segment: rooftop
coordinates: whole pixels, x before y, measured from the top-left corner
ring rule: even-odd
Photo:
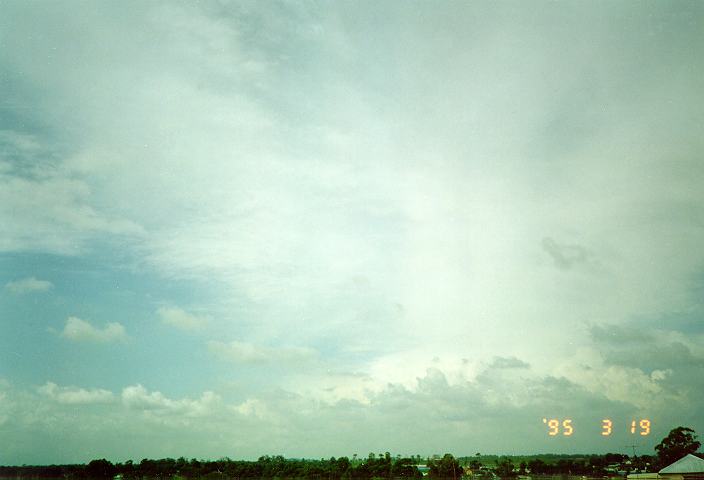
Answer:
[[[692,454],[687,454],[687,455],[659,471],[660,474],[675,474],[698,473],[704,473],[704,460]]]

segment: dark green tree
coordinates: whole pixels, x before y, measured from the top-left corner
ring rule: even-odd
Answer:
[[[451,454],[447,453],[440,460],[429,460],[427,465],[429,468],[429,476],[434,479],[452,479],[456,480],[461,478],[463,474],[463,470],[459,463]]]
[[[496,475],[502,478],[511,478],[517,476],[513,470],[514,467],[510,459],[503,459],[501,460],[497,460],[497,466],[495,470]]]
[[[105,459],[99,459],[90,461],[86,468],[85,472],[87,477],[94,479],[110,479],[114,476],[115,472],[115,468],[112,463]]]
[[[530,473],[534,475],[543,474],[549,474],[549,468],[547,464],[543,460],[539,459],[535,459],[528,462],[528,469]]]
[[[416,466],[412,458],[399,458],[395,460],[391,469],[391,476],[394,478],[420,478],[423,476]]]
[[[671,431],[655,448],[658,459],[659,467],[662,468],[678,460],[688,454],[697,452],[701,444],[697,439],[695,432],[690,428],[679,426]]]

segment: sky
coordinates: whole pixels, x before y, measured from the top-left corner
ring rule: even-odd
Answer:
[[[315,458],[389,451],[405,455],[613,452],[647,454],[673,428],[682,424],[704,434],[704,96],[704,3],[695,1],[423,2],[224,2],[1,1],[0,15],[0,465],[41,464],[170,457],[251,459],[266,454]],[[550,436],[543,419],[573,420],[574,434]],[[651,434],[629,433],[630,421],[651,420]],[[613,420],[613,435],[600,435],[602,419]]]

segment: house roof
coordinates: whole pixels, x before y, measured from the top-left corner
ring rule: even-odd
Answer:
[[[704,460],[692,454],[687,454],[687,455],[659,471],[660,474],[673,474],[696,473],[704,473]]]

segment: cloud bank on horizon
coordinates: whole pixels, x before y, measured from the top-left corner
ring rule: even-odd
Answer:
[[[604,439],[598,430],[600,419],[652,418],[653,435],[636,440],[644,453],[680,423],[704,433],[700,404],[704,389],[704,134],[703,3],[685,2],[553,3],[238,2],[4,3],[0,4],[0,335],[0,437],[15,439],[0,451],[0,464],[83,462],[93,458],[196,457],[254,458],[267,453],[318,458],[386,450],[409,454],[496,452],[501,453],[622,451],[629,435]],[[541,417],[575,418],[574,438],[548,438]]]

